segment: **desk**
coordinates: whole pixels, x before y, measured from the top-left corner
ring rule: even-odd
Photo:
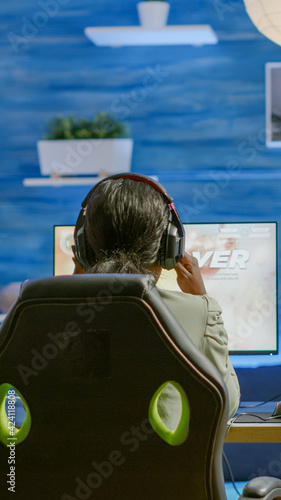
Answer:
[[[266,442],[266,443],[275,442],[273,443],[281,442],[281,423],[271,424],[261,424],[257,423],[247,424],[236,424],[234,423],[231,427],[227,434],[225,439],[225,443],[251,443]]]
[[[279,418],[279,422],[270,423],[260,422],[247,422],[239,423],[234,421],[226,435],[225,443],[258,443],[264,442],[269,443],[273,443],[281,442],[281,422]],[[269,412],[271,414],[275,407],[275,401],[256,408],[239,408],[238,413],[249,413],[253,412],[262,414],[264,411],[268,416]],[[253,402],[244,402],[240,404],[243,406],[249,404],[256,404]]]

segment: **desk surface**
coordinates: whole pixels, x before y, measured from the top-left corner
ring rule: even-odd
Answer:
[[[253,417],[253,421],[247,422],[243,422],[241,417],[239,423],[239,414],[244,413],[249,414],[249,419],[251,420],[250,413],[258,413],[263,419],[263,417],[267,418],[274,410],[276,402],[272,402],[261,406],[257,406],[256,408],[240,408],[234,418],[228,422],[229,426],[225,439],[225,443],[236,443],[281,442],[281,419],[277,422],[271,420],[264,422]],[[254,402],[243,402],[240,406],[253,405],[256,403]]]

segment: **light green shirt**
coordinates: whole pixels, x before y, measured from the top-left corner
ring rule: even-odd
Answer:
[[[193,342],[206,356],[214,365],[222,376],[228,389],[229,399],[229,417],[234,415],[239,405],[240,395],[240,389],[238,379],[230,360],[228,352],[228,336],[223,323],[222,316],[222,311],[217,301],[206,294],[202,296],[183,293],[184,292],[172,291],[158,288],[159,294]]]

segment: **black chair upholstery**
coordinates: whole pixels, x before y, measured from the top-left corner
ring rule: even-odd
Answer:
[[[228,415],[228,399],[224,382],[212,364],[196,348],[160,298],[152,276],[120,275],[78,275],[30,281],[23,285],[19,298],[2,325],[0,332],[0,384],[9,383],[25,398],[31,413],[31,431],[25,440],[16,446],[16,483],[15,494],[7,491],[8,455],[7,447],[0,443],[0,497],[24,500],[74,500],[92,498],[99,500],[170,500],[175,498],[195,500],[226,500],[222,467],[222,450]],[[151,399],[157,389],[166,381],[175,381],[181,385],[187,396],[190,408],[190,430],[186,441],[178,446],[170,446],[151,428],[148,418],[148,410]]]

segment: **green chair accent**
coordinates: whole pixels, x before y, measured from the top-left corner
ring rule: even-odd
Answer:
[[[189,433],[190,411],[188,400],[185,392],[181,385],[174,381],[167,381],[161,385],[152,397],[149,408],[149,419],[152,427],[159,436],[170,445],[175,446],[183,444],[186,440]],[[158,405],[161,394],[168,385],[172,385],[179,393],[181,402],[181,414],[179,418],[179,422],[175,430],[167,427],[160,416]]]
[[[8,383],[4,383],[0,385],[0,441],[6,446],[11,443],[11,438],[14,438],[16,445],[24,441],[28,435],[30,431],[31,425],[31,416],[29,408],[24,398],[17,389]],[[6,412],[5,403],[7,394],[9,389],[14,389],[14,390],[21,399],[25,407],[26,412],[26,416],[24,421],[20,429],[15,428],[10,420]]]

